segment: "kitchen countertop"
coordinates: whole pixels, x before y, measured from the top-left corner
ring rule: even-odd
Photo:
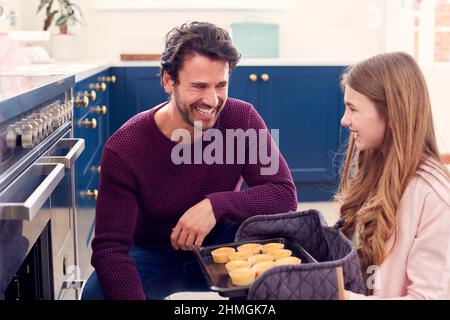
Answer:
[[[77,83],[87,78],[111,67],[111,63],[97,62],[78,62],[65,62],[46,64],[35,64],[11,67],[0,66],[0,76],[69,76],[71,75],[75,76],[75,82]]]
[[[20,76],[22,75],[15,76],[5,75],[0,75],[0,124],[8,119],[16,116],[29,109],[31,106],[35,106],[48,100],[53,98],[59,94],[75,85],[75,79],[73,75]]]

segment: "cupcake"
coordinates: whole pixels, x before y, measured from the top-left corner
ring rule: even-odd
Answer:
[[[221,247],[212,251],[211,252],[212,257],[215,263],[225,263],[229,262],[229,255],[235,252],[235,249],[231,247]]]
[[[272,261],[274,260],[273,257],[267,254],[257,254],[252,256],[247,260],[252,264],[250,265],[254,265],[258,263],[268,261]]]
[[[271,251],[278,249],[282,249],[284,248],[284,244],[282,243],[266,243],[268,244],[264,244],[261,249],[263,254],[265,254]]]
[[[273,250],[269,252],[268,251],[268,255],[270,255],[275,259],[273,260],[277,260],[281,258],[288,257],[292,255],[292,251],[287,249],[275,249],[277,250]]]
[[[232,260],[225,264],[225,267],[227,270],[229,272],[235,269],[244,268],[249,268],[251,267],[251,263],[249,261],[245,260]]]
[[[252,256],[252,253],[249,251],[240,251],[232,253],[229,255],[229,259],[230,261],[235,260],[246,260]]]
[[[256,273],[255,269],[249,268],[241,268],[239,269],[235,269],[230,271],[229,273],[231,280],[232,284],[238,286],[246,286],[250,284],[254,281]]]
[[[291,257],[287,257],[281,258],[276,260],[275,263],[277,266],[284,265],[296,265],[301,264],[301,259],[296,257],[290,256]]]
[[[237,247],[237,250],[240,252],[251,252],[252,255],[261,253],[260,252],[262,247],[260,244],[252,243],[246,243],[248,244],[244,244]]]
[[[267,270],[276,266],[275,262],[271,261],[263,261],[265,262],[260,262],[252,266],[252,268],[255,272],[256,273],[256,277],[260,275]]]

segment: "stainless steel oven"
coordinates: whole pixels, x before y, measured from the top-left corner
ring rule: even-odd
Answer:
[[[39,78],[35,80],[40,83],[21,95],[16,95],[0,103],[0,299],[78,299],[81,286],[77,264],[75,185],[74,163],[84,149],[84,139],[73,139],[72,126],[72,88],[74,84],[74,77],[65,77],[59,80]]]

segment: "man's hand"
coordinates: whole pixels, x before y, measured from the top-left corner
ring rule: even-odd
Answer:
[[[210,200],[206,198],[186,211],[179,220],[172,232],[171,239],[172,246],[177,250],[181,248],[183,250],[193,250],[194,247],[200,247],[204,239],[216,224],[216,220]]]

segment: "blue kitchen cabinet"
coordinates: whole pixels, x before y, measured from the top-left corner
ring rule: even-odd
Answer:
[[[279,129],[279,146],[289,166],[298,190],[298,201],[317,201],[330,200],[338,185],[338,169],[342,158],[338,154],[342,142],[345,137],[340,128],[340,119],[343,113],[343,96],[338,82],[345,66],[242,66],[235,69],[230,78],[229,97],[241,99],[253,104],[270,129]],[[114,132],[127,120],[136,114],[149,109],[168,99],[160,84],[159,67],[131,67],[129,68],[112,68],[111,72],[119,75],[118,85],[110,91],[111,109],[111,128]]]
[[[110,105],[111,89],[117,87],[117,81],[114,83],[111,79],[111,74],[109,69],[76,83],[74,90],[74,110],[73,125],[74,137],[85,139],[85,149],[76,163],[75,171],[76,189],[77,227],[76,225],[78,258],[77,263],[80,269],[82,279],[87,279],[92,251],[90,246],[93,236],[95,224],[95,211],[99,180],[101,155],[105,143],[110,133],[110,119],[109,114],[111,110]]]
[[[229,96],[233,98],[241,99],[250,103],[261,113],[261,109],[258,103],[258,87],[257,83],[258,79],[258,67],[237,67],[232,73],[229,82]]]
[[[252,103],[265,121],[269,129],[277,129],[279,134],[279,147],[288,164],[297,187],[299,201],[310,201],[329,200],[336,190],[338,182],[338,169],[341,158],[337,155],[341,144],[340,121],[343,111],[343,98],[339,83],[340,76],[344,69],[340,66],[281,66],[261,67],[238,67],[231,77],[230,82],[230,97],[235,97]]]
[[[340,143],[339,135],[340,127],[340,119],[343,107],[343,99],[339,83],[342,67],[261,67],[261,75],[267,75],[266,80],[260,81],[260,103],[269,114],[264,115],[270,129],[279,129],[280,139],[280,148],[291,170],[294,180],[297,184],[299,200],[329,200],[337,188],[339,160],[336,158]]]
[[[109,124],[108,118],[109,102],[109,97],[108,88],[111,84],[101,81],[99,78],[109,76],[109,71],[104,71],[77,83],[74,89],[74,96],[75,100],[74,107],[74,136],[85,139],[85,149],[76,164],[77,184],[80,192],[85,190],[93,174],[97,174],[93,167],[98,168],[100,164],[96,159],[96,154],[100,152],[108,136]]]
[[[126,77],[127,81],[126,85],[127,101],[127,118],[130,118],[136,114],[149,109],[163,102],[168,100],[168,96],[164,91],[161,84],[159,75],[160,69],[157,67],[148,67],[144,68],[126,68]]]
[[[127,80],[126,77],[126,68],[120,67],[113,67],[109,69],[111,74],[116,77],[116,81],[115,85],[110,87],[109,94],[109,111],[108,111],[110,123],[110,127],[109,136],[120,128],[120,127],[128,118],[127,114],[126,87]]]
[[[110,124],[111,134],[121,127],[126,121],[135,115],[151,108],[163,102],[168,100],[168,96],[164,91],[160,83],[159,72],[159,67],[112,67],[110,73],[115,75],[117,79],[116,86],[112,87],[110,93],[110,103],[111,107]]]

